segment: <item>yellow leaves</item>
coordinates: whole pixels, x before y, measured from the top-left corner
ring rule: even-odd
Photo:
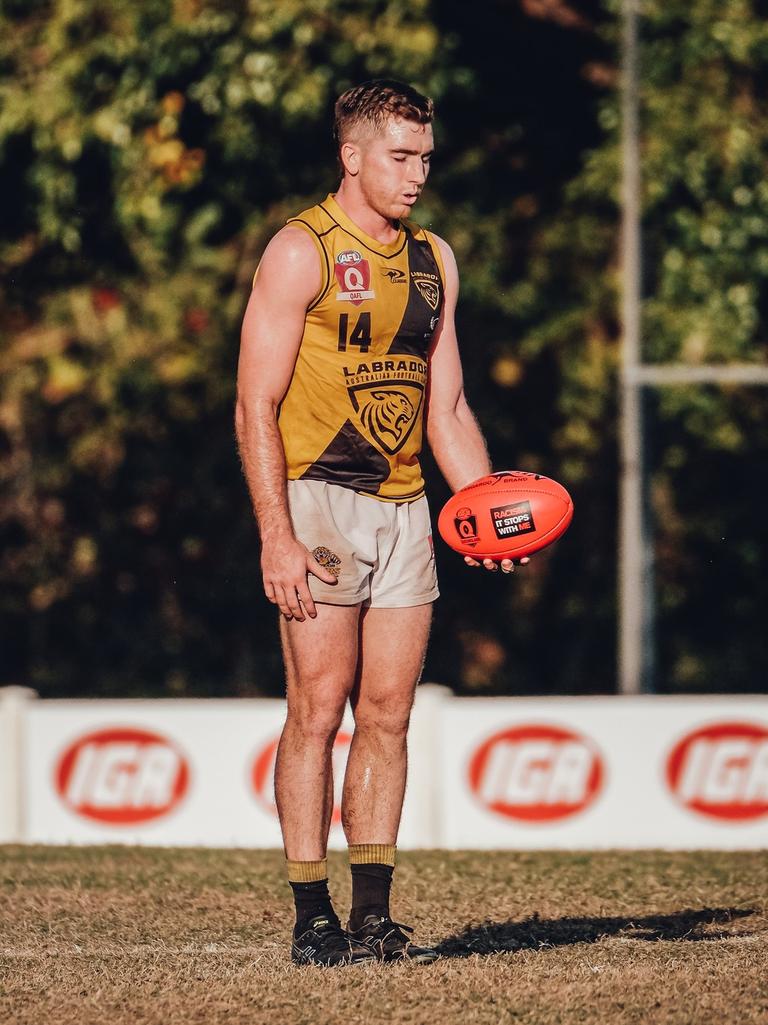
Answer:
[[[574,417],[567,422],[558,433],[558,442],[565,448],[570,448],[578,451],[587,452],[595,447],[595,440],[593,428],[586,421]]]
[[[159,517],[156,508],[148,503],[141,503],[130,510],[128,518],[130,523],[134,528],[147,535],[154,533],[159,525]]]
[[[31,608],[36,611],[44,611],[57,601],[65,597],[69,593],[69,588],[66,582],[61,579],[55,578],[41,583],[32,588],[28,598],[28,602]]]
[[[243,70],[246,75],[256,78],[268,79],[277,71],[277,62],[273,54],[268,53],[261,51],[252,51],[245,56],[243,60]]]
[[[499,385],[503,387],[512,387],[518,384],[522,378],[524,369],[520,361],[515,359],[510,356],[505,355],[498,358],[494,363],[491,370],[491,375],[494,381]]]
[[[158,359],[155,364],[155,369],[160,380],[169,385],[181,384],[200,376],[200,368],[199,363],[195,355],[191,353],[173,353]]]
[[[70,460],[75,468],[96,474],[103,479],[107,479],[123,461],[125,454],[124,446],[122,440],[117,437],[106,434],[102,428],[95,428],[77,435],[70,450]]]
[[[729,127],[725,134],[724,147],[724,154],[727,162],[733,165],[737,164],[753,152],[754,144],[753,133],[749,125],[744,123],[734,122]]]
[[[401,26],[392,26],[392,31],[398,33],[396,37],[390,34],[390,26],[388,26],[384,36],[384,41],[389,35],[389,41],[393,46],[397,37],[398,48],[408,53],[426,58],[431,57],[437,47],[439,40],[438,32],[432,24],[424,23],[410,27],[407,32],[403,32]],[[382,41],[380,36],[378,41]]]
[[[205,161],[205,154],[202,149],[196,148],[183,151],[179,159],[168,164],[164,168],[165,177],[171,183],[189,185],[199,178]]]
[[[82,577],[91,575],[97,568],[98,546],[95,540],[89,536],[80,536],[75,540],[70,559],[71,566],[75,574]]]
[[[178,91],[172,91],[164,96],[161,102],[162,109],[168,115],[176,117],[181,113],[185,105],[185,97]]]
[[[199,16],[202,4],[201,0],[173,0],[173,17],[174,21],[180,24],[188,24],[193,22]]]
[[[78,339],[95,345],[109,337],[117,337],[126,329],[126,313],[119,294],[115,289],[103,286],[91,288],[72,289],[67,296],[67,312],[74,326]]]
[[[744,443],[744,437],[743,433],[735,423],[724,421],[716,425],[710,437],[710,445],[722,449],[726,451],[737,452],[741,451]]]
[[[160,103],[160,116],[157,122],[145,130],[143,139],[147,152],[147,161],[149,166],[160,172],[165,182],[171,185],[190,185],[199,179],[205,163],[205,151],[200,148],[187,148],[184,142],[178,137],[179,123],[178,119],[186,103],[184,95],[176,90],[164,95]]]
[[[57,404],[72,396],[81,392],[85,389],[88,379],[88,373],[82,365],[64,356],[55,356],[48,361],[48,371],[47,378],[41,390],[43,398],[51,404]]]
[[[710,334],[708,330],[700,328],[699,330],[694,330],[683,339],[681,350],[681,355],[684,362],[692,364],[699,364],[704,362],[707,358],[710,341]]]
[[[55,356],[63,353],[70,341],[70,333],[63,327],[42,324],[18,334],[14,342],[5,353],[0,353],[0,368],[4,372],[8,372],[20,363],[29,362],[42,358]]]
[[[152,166],[162,168],[166,165],[179,161],[184,153],[184,145],[179,139],[171,139],[164,141],[158,140],[158,130],[154,128],[147,131],[144,138],[147,144],[149,161]]]
[[[96,135],[104,141],[119,147],[124,147],[131,141],[131,130],[128,124],[123,120],[119,111],[111,107],[105,107],[96,113],[91,122],[92,129]]]
[[[40,241],[36,234],[30,232],[18,239],[0,246],[0,265],[4,265],[3,269],[22,265],[32,259],[40,247]]]

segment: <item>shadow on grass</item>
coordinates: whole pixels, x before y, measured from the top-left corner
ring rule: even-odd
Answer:
[[[710,927],[758,913],[758,909],[746,908],[704,908],[697,910],[683,910],[671,914],[628,917],[570,917],[555,919],[542,919],[535,915],[519,922],[509,921],[504,923],[488,922],[478,926],[468,926],[460,932],[441,941],[437,948],[444,957],[466,957],[476,954],[491,954],[530,949],[536,949],[581,943],[592,943],[607,937],[621,935],[629,939],[653,942],[663,940],[710,941],[732,937],[734,933],[723,929],[714,930]]]

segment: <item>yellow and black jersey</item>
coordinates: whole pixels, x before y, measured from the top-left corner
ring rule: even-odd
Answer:
[[[331,196],[287,222],[306,231],[316,243],[323,271],[323,285],[307,312],[304,332],[290,385],[280,407],[278,422],[286,454],[288,478],[318,480],[336,484],[388,501],[413,501],[423,494],[424,483],[419,462],[429,346],[441,313],[444,296],[444,275],[438,245],[428,232],[409,222],[402,222],[396,240],[384,245],[360,230]]]

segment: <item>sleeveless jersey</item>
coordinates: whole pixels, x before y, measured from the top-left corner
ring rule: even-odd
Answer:
[[[429,346],[441,313],[444,296],[444,274],[437,244],[427,232],[406,220],[393,243],[381,243],[360,230],[331,196],[287,222],[308,232],[317,246],[323,273],[322,287],[307,311],[305,326],[292,378],[279,410],[278,423],[286,455],[288,479],[319,480],[347,487],[385,501],[412,501],[423,495],[424,483],[419,462]]]

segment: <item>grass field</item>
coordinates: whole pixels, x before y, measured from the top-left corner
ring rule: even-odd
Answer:
[[[189,1023],[320,1025],[339,1022],[563,1025],[573,1023],[676,1025],[764,1025],[768,1020],[768,856],[764,853],[552,853],[402,852],[396,875],[395,917],[417,926],[416,938],[439,943],[443,958],[432,966],[378,965],[334,971],[292,967],[286,955],[291,915],[281,856],[278,852],[109,848],[0,848],[0,1021],[5,1025],[178,1025]],[[350,897],[344,856],[331,856],[331,884],[342,914]]]

